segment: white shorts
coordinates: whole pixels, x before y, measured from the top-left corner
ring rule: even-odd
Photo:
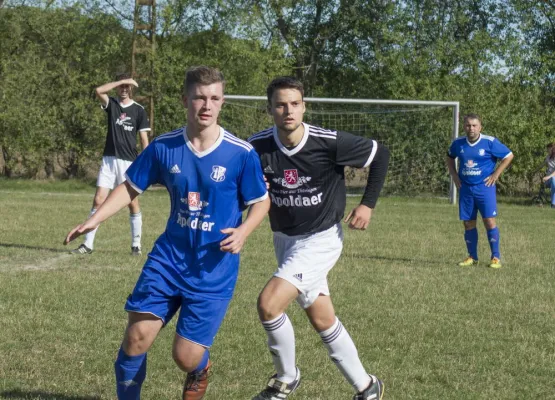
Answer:
[[[102,159],[102,163],[99,172],[97,180],[97,187],[101,187],[110,189],[114,189],[118,185],[125,181],[125,173],[128,168],[132,163],[132,161],[123,160],[112,156],[104,156]]]
[[[300,293],[296,300],[304,310],[313,304],[320,294],[330,295],[327,279],[328,272],[332,269],[339,258],[343,247],[343,233],[341,224],[337,224],[324,231],[307,235],[289,236],[275,231],[273,241],[278,265],[278,269],[274,275],[287,281],[296,287]]]

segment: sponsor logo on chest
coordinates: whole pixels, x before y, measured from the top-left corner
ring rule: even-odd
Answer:
[[[298,188],[307,183],[311,181],[312,177],[299,177],[297,169],[285,169],[284,172],[284,178],[279,177],[273,178],[273,181],[283,187],[290,189],[294,189]]]

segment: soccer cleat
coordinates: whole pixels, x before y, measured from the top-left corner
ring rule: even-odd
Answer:
[[[296,376],[294,381],[290,383],[286,383],[282,382],[277,379],[277,374],[272,376],[269,381],[267,387],[251,400],[282,400],[287,398],[297,389],[300,384],[301,379],[300,375],[300,371],[297,367],[296,372]]]
[[[75,249],[70,251],[71,254],[82,255],[86,254],[90,254],[94,251],[92,249],[88,248],[85,244],[81,244],[78,248]]]
[[[502,267],[502,265],[500,259],[496,257],[493,257],[489,265],[490,268],[498,269]]]
[[[188,373],[183,389],[182,400],[199,400],[203,399],[207,389],[208,385],[208,378],[210,375],[210,369],[212,365],[209,359],[208,364],[202,371],[195,373]]]
[[[141,248],[137,246],[135,246],[131,248],[131,255],[136,256],[140,256],[142,253]]]
[[[478,260],[474,259],[470,256],[469,256],[463,260],[464,261],[458,263],[458,266],[462,267],[473,266],[478,264]]]
[[[353,400],[382,400],[384,392],[384,387],[383,382],[373,375],[369,375],[372,380],[368,387],[362,392],[354,395]]]

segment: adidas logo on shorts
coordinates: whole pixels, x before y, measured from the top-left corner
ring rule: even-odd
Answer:
[[[302,282],[302,273],[297,274],[293,275],[293,277],[297,279],[301,282]]]

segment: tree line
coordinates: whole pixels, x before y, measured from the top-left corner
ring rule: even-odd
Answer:
[[[227,94],[263,95],[267,84],[273,77],[284,74],[296,76],[304,82],[307,96],[326,97],[460,101],[462,113],[477,112],[484,118],[484,132],[498,137],[514,151],[515,161],[501,186],[506,192],[533,190],[546,143],[554,140],[555,3],[550,1],[445,0],[412,0],[402,1],[374,0],[237,0],[231,3],[212,0],[170,0],[158,3],[157,37],[152,79],[144,84],[154,92],[157,135],[184,124],[185,113],[180,102],[180,91],[185,69],[190,65],[207,64],[221,68],[227,77]],[[7,0],[0,9],[0,174],[9,177],[83,177],[92,166],[96,168],[104,143],[105,117],[94,97],[94,87],[114,79],[115,74],[130,67],[132,34],[133,4],[127,1],[79,0],[68,3]],[[252,132],[235,132],[244,136]]]

